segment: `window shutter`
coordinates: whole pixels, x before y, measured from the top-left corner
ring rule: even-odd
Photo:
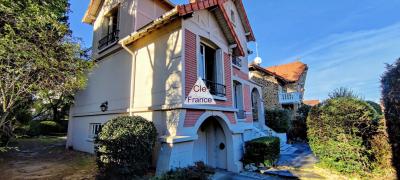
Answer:
[[[205,64],[205,49],[204,45],[201,44],[200,47],[198,54],[197,52],[198,59],[197,57],[198,62],[197,60],[198,68],[198,76],[202,78],[203,79],[205,79],[205,66],[204,68]]]
[[[215,72],[216,76],[216,82],[220,84],[224,84],[224,70],[223,66],[224,62],[223,57],[223,51],[221,49],[217,49],[219,50],[216,50],[216,69],[215,67],[216,73]]]

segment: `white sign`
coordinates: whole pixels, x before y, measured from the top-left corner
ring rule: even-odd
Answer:
[[[212,95],[210,93],[203,80],[199,77],[189,94],[185,101],[185,104],[216,104],[214,100]]]

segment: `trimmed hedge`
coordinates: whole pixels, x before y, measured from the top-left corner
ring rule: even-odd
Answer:
[[[393,164],[397,172],[398,179],[400,179],[400,119],[400,58],[392,65],[387,65],[387,71],[383,76],[381,81],[382,85],[382,98],[384,105],[384,113],[386,121],[387,126],[387,130],[389,138],[392,148],[393,160]]]
[[[322,164],[343,173],[358,173],[361,175],[366,172],[370,172],[374,167],[376,159],[372,149],[371,140],[376,132],[378,115],[374,109],[364,101],[358,99],[346,97],[329,99],[321,105],[312,108],[309,114],[307,121],[308,131],[307,130],[309,143],[313,151],[319,158]]]
[[[50,135],[55,133],[59,133],[62,129],[61,125],[54,121],[42,121],[34,120],[29,122],[29,128],[27,132],[28,135],[31,136],[46,135]]]
[[[151,164],[153,148],[155,144],[157,135],[156,129],[153,123],[139,116],[122,116],[113,119],[104,124],[95,141],[96,145],[97,145],[95,150],[96,154],[96,159],[97,165],[102,176],[106,178],[113,177],[127,178],[128,177],[142,176],[146,174]]]
[[[280,142],[279,138],[275,137],[261,137],[263,138],[259,138],[246,142],[245,145],[245,153],[243,159],[243,163],[246,164],[255,163],[257,164],[262,163],[267,166],[271,166],[279,158],[280,150]]]
[[[265,120],[266,125],[278,133],[286,133],[288,130],[290,126],[290,113],[288,110],[280,109],[266,109],[265,112],[265,116],[266,122]]]

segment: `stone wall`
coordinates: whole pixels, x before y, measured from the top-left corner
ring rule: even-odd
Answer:
[[[275,77],[268,75],[263,75],[259,72],[255,71],[252,71],[252,74],[251,79],[257,83],[261,85],[262,91],[262,95],[264,102],[264,107],[267,109],[278,109],[282,108],[281,104],[279,102],[278,91],[279,93],[279,85]]]

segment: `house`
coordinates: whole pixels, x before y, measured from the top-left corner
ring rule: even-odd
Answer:
[[[315,106],[321,103],[320,102],[319,100],[303,100],[303,104],[310,106]]]
[[[235,172],[241,171],[243,167],[241,160],[245,141],[266,135],[266,130],[261,92],[261,87],[249,79],[248,60],[249,51],[246,43],[256,40],[241,0],[193,0],[183,5],[175,5],[167,0],[92,0],[82,22],[93,25],[93,56],[98,66],[89,74],[87,88],[76,95],[75,103],[70,112],[67,147],[86,152],[94,152],[93,139],[104,123],[115,117],[123,115],[132,115],[141,116],[153,122],[157,129],[159,138],[153,157],[153,164],[159,173],[177,167],[184,167],[203,160],[209,166]],[[184,104],[185,100],[199,76],[203,79],[216,103],[211,105]]]
[[[249,65],[250,76],[252,80],[256,82],[262,86],[263,97],[264,99],[264,104],[267,109],[286,109],[291,110],[292,114],[292,118],[294,118],[296,112],[299,107],[303,102],[304,90],[305,83],[308,69],[307,65],[299,61],[295,61],[290,63],[274,66],[264,68],[258,65],[253,63]]]

